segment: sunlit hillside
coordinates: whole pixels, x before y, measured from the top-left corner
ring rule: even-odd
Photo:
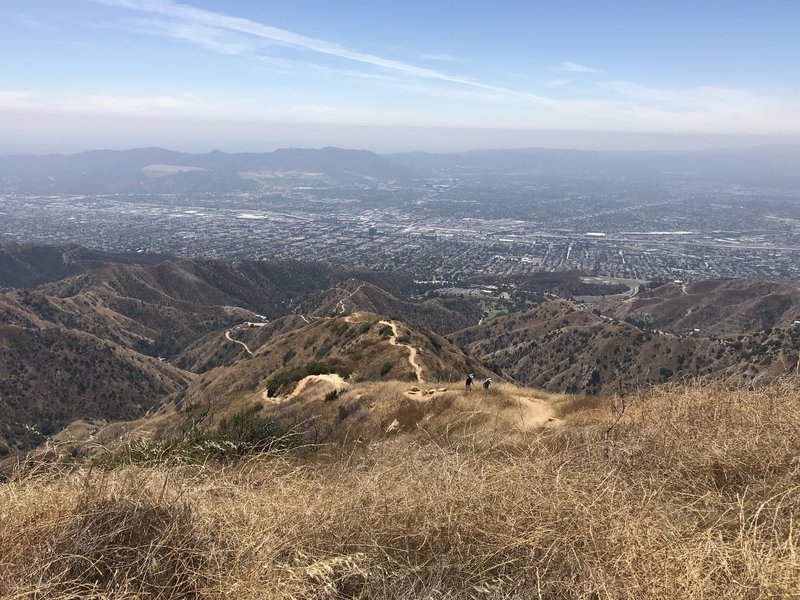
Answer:
[[[453,402],[411,425],[317,445],[273,444],[273,450],[198,461],[165,454],[163,461],[143,461],[140,453],[111,452],[116,460],[58,467],[42,461],[22,465],[0,489],[0,595],[4,597],[80,598],[575,598],[791,598],[800,595],[800,536],[796,525],[800,510],[800,392],[796,381],[783,381],[757,391],[732,391],[713,385],[657,388],[644,394],[612,399],[547,395],[509,386],[491,392],[448,390]],[[512,417],[520,394],[538,395],[544,418],[532,427],[518,427]],[[411,385],[386,383],[347,392],[378,395]],[[419,397],[420,407],[436,401]]]

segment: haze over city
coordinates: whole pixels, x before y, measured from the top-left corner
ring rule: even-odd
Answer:
[[[413,150],[453,151],[493,147],[534,146],[606,150],[707,148],[797,142],[800,131],[800,89],[796,24],[800,18],[800,6],[793,2],[675,2],[652,5],[629,1],[609,3],[569,2],[407,2],[393,6],[361,2],[177,2],[170,0],[92,0],[23,2],[12,0],[0,8],[0,50],[6,58],[0,66],[0,153],[59,152],[158,145],[186,151],[267,151],[278,147],[338,145],[385,152]]]

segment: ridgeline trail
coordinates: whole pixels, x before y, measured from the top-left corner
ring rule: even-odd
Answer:
[[[417,348],[410,344],[401,343],[397,341],[398,337],[397,326],[393,321],[379,321],[380,324],[391,327],[393,333],[390,342],[392,345],[406,347],[409,351],[409,355],[408,360],[410,365],[414,371],[419,382],[424,382],[422,375],[422,367],[417,360],[418,354]]]
[[[252,356],[254,354],[251,350],[246,343],[242,342],[231,337],[231,330],[227,330],[225,334],[225,338],[229,341],[240,345],[244,347],[248,354]]]

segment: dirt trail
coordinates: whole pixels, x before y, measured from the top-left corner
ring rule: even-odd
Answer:
[[[339,301],[338,306],[338,313],[343,315],[346,311],[345,305],[345,301],[351,298],[359,291],[363,288],[365,284],[360,284],[356,289],[351,292],[346,292],[348,291],[341,288],[336,288],[347,293],[346,297]]]
[[[397,341],[398,335],[396,323],[389,321],[380,321],[380,324],[391,327],[393,334],[390,340],[391,345],[406,347],[409,351],[409,364],[415,372],[418,382],[424,382],[422,375],[422,367],[417,360],[418,352],[417,348],[410,344],[402,344]]]
[[[425,389],[414,386],[405,392],[406,397],[424,404],[437,397],[447,394],[456,395],[461,398],[462,408],[468,412],[483,413],[499,417],[510,426],[520,431],[529,431],[544,427],[551,428],[563,426],[563,421],[557,417],[551,402],[526,393],[518,388],[507,388],[501,384],[499,390],[493,390],[488,393],[481,390],[476,390],[470,393],[459,392],[447,387]]]
[[[248,354],[252,356],[254,354],[250,349],[245,343],[238,340],[232,338],[231,335],[231,330],[227,330],[225,334],[225,338],[229,341],[240,345],[244,347]]]
[[[299,381],[292,392],[286,395],[274,397],[267,396],[268,390],[264,390],[261,395],[263,400],[269,402],[276,404],[280,404],[291,400],[299,395],[307,387],[312,383],[323,382],[330,384],[336,391],[340,391],[346,388],[348,384],[339,374],[324,374],[320,375],[311,375],[304,378]]]
[[[552,406],[548,403],[542,400],[519,395],[512,396],[517,402],[516,406],[507,409],[513,414],[518,414],[519,423],[521,429],[526,430],[549,424],[552,425],[561,424],[560,420],[555,418]]]

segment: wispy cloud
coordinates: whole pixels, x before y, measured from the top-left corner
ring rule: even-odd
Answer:
[[[232,55],[243,55],[257,51],[257,45],[244,36],[234,36],[228,35],[216,28],[201,24],[169,21],[158,18],[149,18],[147,19],[128,19],[124,21],[125,26],[132,30],[147,34],[160,34],[178,40],[198,45],[218,53]]]
[[[112,94],[67,94],[49,93],[45,95],[25,90],[0,90],[0,110],[19,110],[29,112],[92,113],[108,115],[180,115],[188,112],[194,114],[204,113],[209,114],[222,114],[221,107],[190,95],[180,96],[163,95],[147,96]]]
[[[0,90],[0,109],[15,109],[26,108],[30,103],[33,96],[32,92],[23,90]]]
[[[553,70],[576,73],[598,74],[603,72],[602,70],[598,69],[574,62],[565,61],[558,64]]]
[[[462,59],[453,55],[445,53],[432,53],[428,54],[422,54],[418,56],[425,60],[444,62],[462,62]]]
[[[511,95],[541,104],[551,104],[556,101],[535,94],[513,90],[505,87],[489,84],[466,77],[447,73],[442,71],[347,48],[341,44],[307,36],[247,19],[206,10],[168,0],[96,0],[102,4],[139,11],[171,18],[195,26],[203,26],[220,30],[235,32],[288,47],[320,54],[379,68],[409,77],[451,83],[499,93]]]
[[[28,28],[41,32],[52,32],[55,28],[52,24],[48,23],[28,14],[22,13],[16,15],[16,22]]]
[[[549,87],[559,87],[570,84],[572,80],[567,79],[555,79],[545,82],[545,85]]]

